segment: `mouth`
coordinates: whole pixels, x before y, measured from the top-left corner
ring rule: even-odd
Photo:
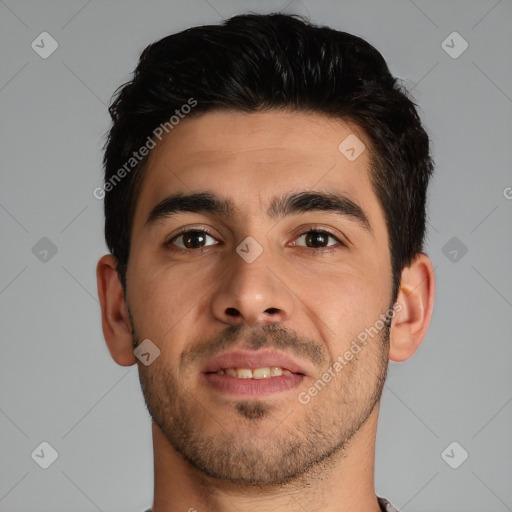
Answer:
[[[222,354],[211,361],[206,365],[202,372],[205,380],[209,387],[215,391],[225,394],[246,396],[263,396],[292,389],[298,386],[306,376],[305,371],[300,364],[284,354],[269,350],[261,350],[259,351],[236,351]]]
[[[266,379],[274,377],[279,377],[283,375],[290,376],[294,374],[301,375],[305,375],[300,372],[293,372],[286,368],[273,366],[271,367],[263,367],[251,369],[249,368],[230,368],[220,369],[216,372],[205,372],[208,374],[227,375],[241,379]]]

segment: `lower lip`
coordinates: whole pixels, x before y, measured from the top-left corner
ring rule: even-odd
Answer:
[[[304,375],[296,374],[271,377],[262,379],[242,378],[235,377],[225,374],[211,373],[207,373],[202,375],[204,375],[209,385],[217,391],[222,393],[240,396],[263,396],[289,390],[297,387],[304,379]]]

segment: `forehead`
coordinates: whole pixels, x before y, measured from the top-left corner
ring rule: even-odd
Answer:
[[[134,229],[141,225],[150,209],[168,195],[178,192],[185,194],[207,190],[224,197],[229,197],[236,206],[238,214],[254,215],[265,212],[272,199],[284,193],[315,189],[342,194],[360,204],[364,202],[369,217],[380,216],[380,208],[369,179],[370,145],[363,131],[352,123],[312,113],[275,111],[254,113],[215,111],[184,119],[151,150],[137,204],[134,222]]]
[[[214,111],[184,120],[169,132],[151,153],[148,164],[150,168],[163,159],[172,161],[174,165],[184,164],[191,167],[209,163],[223,163],[236,164],[236,157],[243,161],[247,158],[253,158],[253,163],[286,165],[288,163],[307,165],[315,164],[324,170],[326,164],[333,163],[341,156],[339,145],[350,135],[349,141],[363,142],[366,138],[361,129],[352,123],[313,113],[275,111],[251,113],[232,111]],[[365,168],[368,161],[368,154],[363,152],[360,163],[349,167]]]

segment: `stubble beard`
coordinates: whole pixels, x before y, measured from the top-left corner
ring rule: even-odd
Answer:
[[[139,363],[139,377],[147,408],[154,422],[160,429],[174,449],[191,465],[210,477],[242,486],[280,486],[331,464],[333,459],[342,455],[354,436],[365,423],[380,399],[387,374],[389,343],[389,326],[387,326],[363,348],[340,372],[306,404],[301,404],[296,398],[285,403],[289,411],[276,408],[265,400],[232,400],[230,412],[223,409],[222,417],[225,421],[220,424],[204,397],[199,399],[181,385],[172,372],[157,360],[147,367]],[[269,420],[275,427],[264,437],[258,437],[258,426]],[[133,341],[135,347],[139,342],[134,330]],[[290,421],[289,414],[297,419]],[[267,346],[276,346],[270,341]]]

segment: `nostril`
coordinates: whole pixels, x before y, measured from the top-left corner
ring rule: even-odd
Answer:
[[[268,308],[268,309],[264,311],[269,314],[275,314],[279,312],[279,309],[275,308]]]
[[[226,310],[226,314],[230,316],[235,316],[235,317],[240,315],[240,313],[234,308],[227,308]]]

